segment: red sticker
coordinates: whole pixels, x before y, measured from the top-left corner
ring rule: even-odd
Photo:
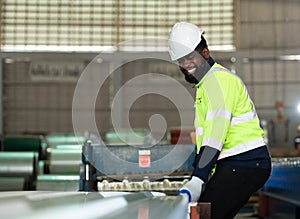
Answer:
[[[150,167],[151,161],[150,150],[140,150],[139,153],[139,167]]]

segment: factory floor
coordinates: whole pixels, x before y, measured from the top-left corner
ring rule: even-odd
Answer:
[[[251,213],[238,213],[236,217],[233,218],[236,219],[259,219],[259,217],[254,215]]]
[[[258,197],[257,195],[253,195],[249,200],[249,204],[248,202],[240,211],[234,219],[259,219],[258,214]]]

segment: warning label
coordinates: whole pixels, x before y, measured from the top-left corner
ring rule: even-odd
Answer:
[[[139,150],[139,167],[144,167],[142,168],[149,167],[150,167],[151,163],[151,151],[149,150]]]

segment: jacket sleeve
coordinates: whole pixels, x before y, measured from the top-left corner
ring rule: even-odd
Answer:
[[[220,151],[216,149],[209,146],[202,146],[200,149],[199,153],[196,155],[195,166],[192,176],[196,176],[198,177],[205,182],[208,180],[208,177],[212,170],[217,160],[220,153]]]

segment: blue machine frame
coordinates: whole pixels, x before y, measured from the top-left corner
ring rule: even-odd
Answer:
[[[154,180],[164,176],[176,173],[187,173],[191,171],[194,160],[195,152],[195,145],[189,144],[185,145],[165,145],[143,146],[111,145],[84,145],[82,148],[82,162],[80,174],[80,191],[97,191],[97,178],[103,176],[118,178],[118,177],[122,178],[126,177],[131,178],[138,178],[143,179],[144,175]],[[146,158],[147,165],[142,166],[140,160],[141,157]]]
[[[265,203],[261,203],[261,205],[265,205],[267,215],[262,215],[267,217],[294,218],[300,218],[300,186],[300,157],[291,157],[289,158],[272,158],[272,170],[271,175],[269,179],[261,190],[260,194],[264,197]]]

